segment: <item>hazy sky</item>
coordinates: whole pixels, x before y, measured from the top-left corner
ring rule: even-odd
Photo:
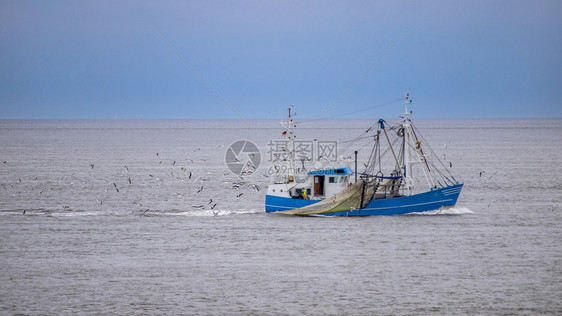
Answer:
[[[300,118],[318,117],[333,106],[327,118],[354,112],[340,117],[395,117],[402,109],[403,94],[409,91],[414,100],[412,109],[416,117],[437,118],[562,117],[562,1],[186,1],[4,1],[0,1],[0,118],[95,119],[147,119],[237,118],[236,114],[215,95],[213,89],[244,118],[281,118],[290,104],[294,104]],[[211,90],[173,51],[181,55],[209,85]],[[374,64],[373,70],[353,86]],[[170,44],[169,48],[153,31]]]

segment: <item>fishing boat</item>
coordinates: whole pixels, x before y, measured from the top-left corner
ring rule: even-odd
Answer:
[[[268,186],[265,202],[265,212],[292,215],[354,216],[397,215],[425,212],[455,205],[462,189],[463,183],[458,182],[428,144],[410,119],[412,112],[407,110],[411,101],[409,94],[405,94],[405,111],[398,124],[391,125],[381,118],[364,133],[372,136],[374,141],[368,161],[364,163],[365,169],[359,173],[357,169],[357,151],[355,151],[354,171],[349,161],[343,161],[336,167],[325,168],[319,167],[308,169],[303,164],[297,168],[295,161],[295,125],[290,106],[288,119],[285,123],[286,130],[282,135],[287,138],[285,150],[286,174]]]

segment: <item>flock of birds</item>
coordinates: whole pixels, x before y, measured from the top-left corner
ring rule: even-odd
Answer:
[[[221,202],[215,197],[204,197],[202,196],[205,191],[205,183],[211,179],[207,177],[195,177],[192,171],[182,165],[179,169],[168,170],[170,178],[181,179],[182,182],[187,181],[193,183],[189,187],[193,188],[193,192],[183,193],[175,192],[177,198],[188,197],[192,204],[186,206],[193,210],[208,210],[217,216],[220,212],[217,208]],[[121,173],[126,175],[124,180],[114,181],[110,182],[111,189],[120,195],[125,186],[133,186],[137,181],[140,186],[145,185],[152,185],[138,173],[136,178],[131,175],[129,167],[125,164]],[[241,176],[237,176],[236,181],[230,182],[230,187],[224,188],[236,191],[232,198],[237,202],[244,196],[245,192],[240,191],[250,189],[255,192],[260,191],[261,187],[257,184],[246,181]],[[177,167],[177,160],[163,159],[158,152],[155,154],[159,166]],[[139,207],[141,211],[137,210],[132,212],[140,212],[141,215],[146,215],[152,209],[143,205],[139,199],[131,202],[135,207]],[[165,178],[163,174],[157,172],[160,168],[155,168],[154,172],[147,173],[146,176],[150,179],[163,182]],[[62,204],[62,210],[70,210],[74,209],[68,204]],[[89,163],[89,170],[97,169],[99,166],[94,163]],[[478,172],[478,178],[486,177],[486,172],[483,170]],[[103,205],[104,198],[99,197],[95,199],[99,205]],[[222,178],[235,177],[230,173],[225,173]],[[490,181],[497,173],[497,171],[487,177]],[[104,192],[106,193],[105,198],[108,198],[107,192],[110,190],[107,186]],[[2,160],[3,165],[9,164],[8,160]],[[196,163],[191,159],[184,159],[191,163]],[[59,180],[63,181],[68,177],[65,175]],[[198,147],[192,151],[195,152],[202,150]],[[38,193],[41,195],[46,191],[43,189]],[[450,142],[443,146],[446,150]],[[18,183],[22,182],[22,178],[18,178]],[[488,207],[496,201],[489,202]],[[199,159],[204,163],[207,159]],[[449,163],[449,167],[452,167],[452,163]],[[39,180],[36,176],[33,180]],[[228,204],[234,204],[230,200]],[[26,210],[23,210],[23,214],[26,214]],[[195,204],[192,202],[200,202]],[[219,192],[214,193],[221,194]]]
[[[146,216],[149,212],[155,214],[163,212],[162,207],[153,207],[149,205],[166,203],[170,197],[182,198],[181,210],[185,211],[202,210],[210,211],[215,215],[229,211],[231,207],[247,194],[249,190],[256,192],[262,190],[258,184],[252,183],[239,176],[229,173],[225,173],[215,181],[211,181],[212,177],[208,175],[196,176],[193,172],[201,172],[203,167],[195,165],[191,169],[184,166],[178,166],[177,160],[166,159],[156,152],[158,166],[151,168],[146,166],[131,166],[124,165],[119,173],[115,171],[108,171],[108,166],[97,162],[84,166],[88,170],[76,171],[79,175],[72,174],[60,176],[59,181],[41,179],[52,186],[47,189],[41,189],[38,196],[43,196],[43,201],[36,204],[52,204],[54,200],[58,200],[61,209],[65,211],[79,210],[84,208],[84,197],[73,206],[76,195],[85,195],[86,200],[89,196],[99,205],[104,205],[104,201],[115,203],[117,201],[123,205],[127,199],[132,207],[137,209],[131,212]],[[27,200],[36,193],[29,192],[40,186],[40,182],[26,187],[18,187],[22,182],[22,178],[17,178],[17,184],[3,185],[10,190],[13,197],[18,197]],[[57,207],[53,205],[42,205],[37,208],[44,213],[56,212]],[[158,194],[149,196],[145,193],[153,191],[155,183],[162,183],[169,182],[165,187],[158,189]],[[115,179],[104,186],[100,179],[109,177],[107,173],[112,173]],[[231,198],[224,194],[224,189],[230,189],[234,191]],[[21,213],[28,214],[35,210],[25,206]],[[216,184],[222,182],[225,187],[219,188],[220,192],[216,192]],[[86,188],[84,191],[70,189],[72,186]],[[10,166],[9,160],[3,160],[2,164]],[[52,191],[51,196],[43,195],[46,191]],[[213,187],[207,191],[205,185],[209,184]],[[221,198],[213,197],[211,193],[222,196]],[[184,160],[196,164],[191,158]],[[208,159],[198,159],[204,164]],[[230,179],[235,181],[225,182],[220,181]],[[181,182],[165,181],[174,179]],[[197,147],[193,152],[201,151]],[[142,176],[142,170],[148,173]],[[188,183],[179,187],[179,183]],[[90,177],[97,174],[96,179]],[[104,191],[101,195],[100,186]],[[133,195],[134,188],[138,189]],[[104,170],[96,173],[96,170]],[[219,210],[222,203],[223,207]]]

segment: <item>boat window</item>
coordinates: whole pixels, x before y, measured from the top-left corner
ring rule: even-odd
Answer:
[[[345,181],[343,180],[347,177],[340,177],[340,181],[338,182],[342,183]]]
[[[329,177],[329,183],[337,183],[336,177]]]

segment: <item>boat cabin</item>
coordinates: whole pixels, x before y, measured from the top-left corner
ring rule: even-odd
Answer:
[[[295,199],[301,199],[320,200],[339,192],[350,184],[350,178],[353,173],[352,169],[345,167],[347,168],[325,169],[312,171],[307,173],[307,177],[300,182],[294,181],[294,177],[290,176],[289,175],[287,183],[278,183],[269,186],[267,195],[270,195],[282,197],[289,197]]]

